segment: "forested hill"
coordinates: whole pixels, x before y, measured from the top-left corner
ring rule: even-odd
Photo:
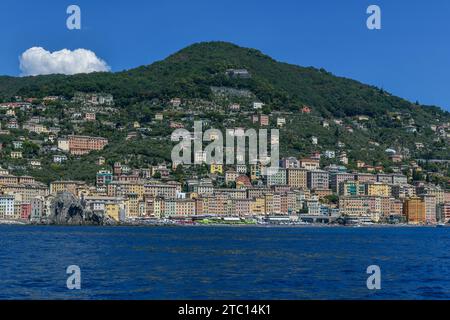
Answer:
[[[449,118],[449,113],[437,107],[425,107],[394,96],[378,88],[366,85],[353,80],[335,76],[324,70],[311,67],[302,67],[276,61],[258,50],[245,48],[227,42],[207,42],[192,45],[159,62],[129,70],[115,73],[102,73],[80,74],[71,76],[55,75],[28,77],[0,77],[0,99],[4,101],[10,100],[14,95],[41,97],[49,95],[62,95],[70,98],[76,91],[93,92],[107,92],[112,94],[117,102],[123,106],[145,100],[156,98],[166,100],[173,97],[209,99],[212,95],[211,86],[228,87],[250,90],[260,100],[273,110],[297,111],[300,106],[307,105],[313,107],[314,111],[324,117],[341,117],[359,115],[377,116],[392,112],[408,112],[415,118],[423,119],[439,117]],[[245,69],[250,73],[248,77],[230,76],[226,71],[231,69]]]

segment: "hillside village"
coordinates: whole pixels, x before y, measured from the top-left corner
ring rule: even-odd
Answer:
[[[51,204],[60,192],[70,192],[80,199],[89,210],[101,212],[119,222],[141,222],[168,221],[176,223],[385,223],[434,224],[450,220],[450,179],[449,158],[450,124],[447,117],[437,118],[425,125],[408,112],[387,112],[378,118],[362,114],[349,117],[325,117],[311,105],[302,104],[288,110],[264,103],[250,90],[211,85],[212,99],[173,97],[140,101],[123,107],[109,92],[76,92],[72,97],[60,96],[28,97],[17,96],[0,104],[0,220],[44,223],[50,214]],[[221,163],[196,165],[171,163],[170,152],[177,141],[172,141],[171,134],[175,129],[184,128],[191,131],[195,120],[202,120],[204,128],[229,129],[243,132],[250,128],[280,129],[280,170],[273,176],[262,176],[262,162],[244,165],[225,165]],[[226,69],[227,77],[247,79],[253,77],[247,69]],[[197,159],[205,159],[203,153],[192,155]]]

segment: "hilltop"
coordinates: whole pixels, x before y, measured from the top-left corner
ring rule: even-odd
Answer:
[[[349,79],[335,76],[325,70],[311,67],[302,67],[277,61],[257,50],[245,48],[227,42],[206,42],[194,44],[185,48],[163,60],[150,65],[115,73],[96,73],[67,76],[61,75],[52,75],[29,77],[0,77],[0,97],[4,100],[16,95],[31,96],[62,95],[70,98],[77,91],[92,92],[105,91],[111,93],[124,104],[141,100],[157,98],[162,99],[169,99],[174,96],[184,98],[212,98],[211,86],[222,86],[250,90],[263,102],[269,105],[275,110],[287,110],[296,111],[300,105],[314,106],[315,110],[323,116],[344,116],[365,115],[374,116],[388,112],[405,111],[416,113],[422,116],[448,114],[439,108],[420,106],[398,97],[392,95],[381,89]],[[248,78],[230,77],[225,74],[228,69],[245,69],[252,75]]]

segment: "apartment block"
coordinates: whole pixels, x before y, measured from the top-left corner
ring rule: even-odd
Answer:
[[[244,189],[223,188],[215,188],[213,193],[215,197],[216,196],[222,196],[227,198],[238,199],[243,199],[247,198],[247,191]]]
[[[108,144],[108,140],[106,138],[100,137],[83,136],[75,135],[68,136],[69,152],[74,155],[83,155],[95,150],[101,150]]]
[[[302,159],[300,159],[300,167],[309,170],[318,170],[320,167],[320,162],[318,159],[304,158]]]
[[[391,188],[391,195],[396,198],[401,199],[411,198],[416,196],[416,189],[414,186],[406,184],[402,184],[400,185],[392,185]]]
[[[16,201],[24,202],[28,202],[35,197],[44,196],[48,195],[49,191],[46,185],[39,183],[24,183],[22,184],[6,184],[0,185],[0,191],[6,194],[13,195]]]
[[[291,169],[287,169],[287,183],[290,187],[294,188],[307,189],[307,184],[308,186],[307,179],[307,170],[302,168],[289,168]]]
[[[150,195],[154,197],[162,197],[168,199],[172,199],[176,198],[178,192],[182,191],[181,190],[179,185],[165,184],[145,184],[144,187],[144,192],[146,195]]]
[[[373,174],[367,173],[356,173],[355,176],[356,180],[362,183],[378,182],[377,181],[377,176]]]
[[[339,189],[339,195],[342,196],[358,196],[365,195],[365,185],[357,181],[348,180],[346,181],[340,182]]]
[[[113,180],[113,175],[111,172],[111,171],[106,170],[102,170],[96,173],[96,185],[99,186],[104,186],[110,184]]]
[[[421,198],[423,199],[425,210],[425,219],[427,224],[435,224],[437,220],[436,217],[436,213],[437,204],[436,197],[433,195],[422,195]]]
[[[410,198],[406,200],[405,201],[403,209],[408,223],[415,224],[424,224],[426,221],[425,203],[421,198],[417,197],[413,198]]]
[[[445,202],[443,203],[438,205],[438,210],[437,214],[439,218],[439,221],[446,223],[448,223],[450,220],[450,202]]]
[[[371,196],[389,197],[391,194],[391,190],[390,185],[386,184],[388,183],[374,182],[376,183],[366,183],[365,186],[366,191],[366,195]]]
[[[329,185],[329,174],[327,171],[319,170],[315,170],[313,171],[308,171],[307,174],[307,186],[310,190],[321,189],[328,189]]]
[[[14,217],[14,205],[15,203],[14,196],[8,195],[0,195],[0,219],[13,219]]]
[[[339,187],[342,182],[351,181],[355,181],[355,175],[351,173],[333,172],[331,173],[330,174],[329,181],[330,181],[329,185],[330,189],[334,192],[338,192],[339,191]]]
[[[269,168],[268,169],[268,173],[266,177],[265,175],[265,181],[267,186],[278,185],[286,185],[287,183],[287,170],[283,168],[277,168],[277,170],[273,170]]]
[[[436,203],[439,204],[444,203],[444,200],[445,194],[444,190],[437,186],[433,185],[420,185],[416,187],[416,194],[419,195],[431,195],[435,196],[436,200]]]
[[[78,195],[78,191],[80,188],[84,188],[86,186],[85,182],[79,181],[73,181],[67,180],[69,181],[54,181],[50,183],[50,194],[56,194],[59,192],[69,192],[75,195]]]

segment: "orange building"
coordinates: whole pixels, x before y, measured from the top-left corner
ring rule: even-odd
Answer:
[[[425,202],[420,198],[416,197],[414,197],[406,200],[403,207],[404,213],[408,222],[408,223],[415,224],[422,224],[426,222]]]
[[[102,137],[80,136],[76,135],[72,135],[68,137],[69,143],[69,150],[71,154],[78,155],[83,155],[88,153],[94,150],[101,150],[108,144],[108,140]]]

